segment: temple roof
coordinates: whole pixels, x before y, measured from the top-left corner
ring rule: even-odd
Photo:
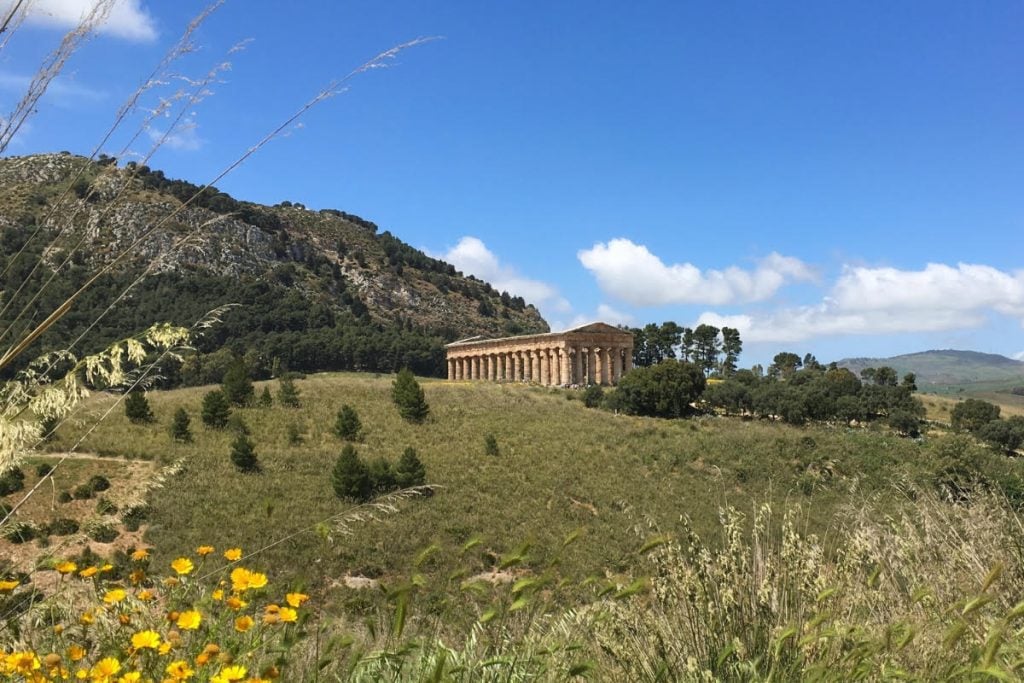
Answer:
[[[632,337],[632,333],[603,322],[598,321],[557,332],[520,335],[508,337],[494,338],[488,338],[479,335],[463,339],[447,344],[446,348],[462,345],[468,345],[485,342],[492,342],[560,337],[570,334],[617,334]]]

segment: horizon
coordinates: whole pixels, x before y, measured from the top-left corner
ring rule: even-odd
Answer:
[[[1016,33],[1024,8],[1010,3],[932,8],[930,13],[885,6],[824,8],[808,4],[763,8],[592,5],[520,11],[458,3],[435,9],[404,1],[384,7],[359,2],[346,10],[321,2],[283,16],[272,3],[226,4],[203,27],[184,67],[200,75],[243,39],[253,37],[215,86],[148,165],[194,183],[204,182],[331,80],[385,49],[421,36],[445,37],[403,52],[393,67],[359,75],[347,92],[322,104],[216,187],[240,199],[267,204],[289,201],[358,214],[414,246],[537,306],[554,330],[593,320],[635,326],[668,320],[691,327],[702,322],[739,328],[745,342],[741,365],[765,364],[782,349],[827,359],[880,358],[947,348],[1024,358],[1024,265],[1011,246],[1021,233],[1024,136],[1017,125],[1024,98],[1012,66],[1023,40]],[[101,35],[80,50],[51,87],[38,114],[7,150],[11,156],[61,151],[89,154],[117,109],[203,3],[163,6],[139,0],[122,0]],[[40,60],[85,4],[84,0],[50,0],[6,48],[0,70],[0,96],[6,112]]]

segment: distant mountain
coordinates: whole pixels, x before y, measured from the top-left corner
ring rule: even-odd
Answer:
[[[275,359],[293,370],[360,370],[388,372],[408,365],[420,375],[444,372],[444,342],[473,335],[498,336],[549,331],[536,307],[427,255],[369,221],[337,209],[311,210],[287,200],[271,207],[239,200],[217,190],[166,177],[161,171],[130,163],[120,167],[108,156],[95,162],[67,153],[0,158],[0,313],[0,330],[22,329],[30,319],[13,319],[22,304],[30,304],[30,317],[49,312],[100,267],[110,264],[134,242],[139,242],[26,357],[59,347],[76,337],[131,281],[141,278],[128,297],[91,330],[86,352],[160,321],[187,325],[215,307],[230,303],[243,304],[199,342],[200,355],[185,382],[214,381],[228,350],[245,354],[258,374],[265,374]],[[57,276],[36,302],[30,299],[55,272]]]
[[[988,383],[993,384],[1019,382],[1024,386],[1024,363],[1001,355],[959,350],[931,350],[885,358],[854,358],[839,360],[838,365],[858,373],[867,367],[891,366],[901,374],[912,372],[916,374],[918,385],[923,388],[929,386],[942,387]]]

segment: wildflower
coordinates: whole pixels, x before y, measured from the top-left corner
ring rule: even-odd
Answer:
[[[77,565],[73,562],[68,561],[64,561],[54,566],[55,570],[62,574],[69,574],[75,572],[77,569]]]
[[[244,568],[238,567],[232,571],[230,576],[232,583],[232,588],[237,592],[243,592],[250,589],[263,588],[267,583],[267,579],[266,575],[258,572],[253,572]]]
[[[40,669],[41,664],[37,656],[32,651],[22,651],[20,652],[15,652],[5,657],[5,664],[7,669],[13,673],[27,674]]]
[[[203,650],[195,659],[197,665],[202,666],[206,664],[215,656],[220,652],[219,646],[214,643],[210,643],[205,646]]]
[[[281,622],[280,607],[274,603],[270,605],[266,606],[263,618],[263,624],[275,624]]]
[[[215,551],[213,546],[204,545],[200,546],[196,549],[196,553],[200,556],[205,556]]]
[[[86,612],[81,615],[80,620],[81,625],[89,625],[93,623],[95,619],[94,615],[90,612]]]
[[[158,649],[158,653],[161,655],[167,655],[173,647],[172,642],[162,642]]]
[[[148,648],[155,649],[159,647],[161,640],[160,636],[157,632],[150,630],[139,632],[133,635],[131,641],[133,647],[137,650]]]
[[[71,661],[75,662],[79,661],[84,658],[86,653],[85,649],[75,643],[68,648],[68,657]]]
[[[184,557],[180,557],[171,562],[171,567],[178,575],[186,575],[193,571],[194,565],[190,559]]]
[[[61,655],[54,653],[50,653],[44,657],[43,662],[46,667],[51,670],[52,670],[60,666],[61,660]]]
[[[235,630],[239,632],[246,632],[253,626],[254,622],[253,618],[247,615],[241,616],[235,619],[234,624]]]
[[[272,680],[277,678],[280,676],[280,672],[276,665],[272,665],[265,669],[262,674],[263,678]]]
[[[94,566],[91,566],[84,569],[79,572],[79,576],[83,578],[90,578],[99,572],[98,568]]]
[[[166,577],[163,581],[163,585],[168,587],[172,587],[176,586],[180,584],[180,580],[176,577]]]
[[[127,593],[122,589],[116,588],[108,591],[103,598],[103,602],[109,605],[117,604],[125,599]]]
[[[133,585],[137,585],[142,582],[145,578],[145,573],[142,569],[137,569],[130,572],[129,577],[130,580]]]
[[[141,561],[147,559],[149,556],[149,551],[145,549],[137,549],[131,554],[131,559],[135,561]]]
[[[211,594],[211,598],[215,601],[219,601],[223,600],[223,596],[224,594],[223,590],[218,588],[214,590]]]
[[[100,572],[106,573],[111,571],[115,568],[114,567],[111,563],[106,563],[100,568]]]
[[[154,595],[153,592],[147,589],[143,589],[137,594],[137,598],[141,601],[148,601],[154,599]]]
[[[190,610],[181,613],[176,622],[179,628],[187,630],[194,630],[198,628],[202,619],[201,615],[198,611]]]
[[[227,550],[223,554],[224,558],[231,562],[237,561],[241,558],[242,554],[242,550],[239,548],[232,548]]]
[[[184,681],[190,678],[194,675],[194,670],[190,668],[187,662],[183,660],[177,660],[167,665],[165,672],[172,681]]]
[[[133,671],[125,674],[120,677],[117,681],[117,683],[136,683],[141,681],[141,673],[137,671]]]
[[[297,593],[288,593],[286,596],[286,601],[292,608],[298,608],[310,598],[307,594]]]
[[[230,608],[236,611],[242,609],[248,605],[248,603],[235,596],[230,596],[225,602]]]
[[[11,592],[19,585],[19,581],[15,580],[0,580],[0,593],[5,592]]]
[[[131,623],[131,617],[127,614],[118,614],[118,620],[121,625],[126,626]]]
[[[121,667],[120,662],[115,657],[108,657],[99,661],[92,669],[90,674],[94,681],[109,681],[111,677],[118,673]]]
[[[243,680],[246,676],[247,670],[244,666],[238,665],[234,665],[223,668],[216,676],[211,679],[211,683],[226,683]]]
[[[56,624],[53,628],[53,632],[55,635],[59,635],[63,633],[65,627],[61,624]]]
[[[294,609],[287,607],[282,607],[279,612],[281,621],[287,623],[293,623],[297,621],[297,613]]]

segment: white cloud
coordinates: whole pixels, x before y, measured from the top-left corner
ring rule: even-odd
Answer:
[[[745,340],[753,342],[792,342],[820,336],[940,331],[975,328],[985,324],[987,316],[994,312],[1024,320],[1024,271],[1009,273],[985,265],[959,264],[955,267],[942,264],[928,264],[923,270],[912,271],[888,268],[846,267],[836,282],[829,296],[817,305],[786,308],[762,314],[723,315],[713,312],[703,313],[697,322],[737,327]]]
[[[197,151],[205,144],[205,140],[199,137],[197,133],[197,125],[192,119],[186,119],[165,138],[165,132],[159,128],[151,127],[147,130],[147,134],[154,143],[158,143],[171,149],[182,151]]]
[[[513,268],[500,263],[496,255],[487,248],[483,241],[475,237],[467,236],[460,239],[457,244],[440,257],[453,265],[459,270],[490,283],[497,291],[508,291],[510,294],[523,297],[527,302],[560,313],[568,313],[572,307],[559,293],[557,289],[545,282],[524,277]]]
[[[606,293],[636,306],[654,306],[670,304],[702,304],[719,305],[760,301],[770,298],[787,282],[813,280],[815,276],[811,268],[798,259],[773,253],[762,259],[752,271],[733,266],[722,270],[702,270],[690,263],[667,265],[644,245],[635,244],[630,239],[618,238],[578,252],[578,259],[595,277],[599,285]]]
[[[1016,353],[1011,356],[1014,360],[1023,361],[1024,361],[1024,350],[1021,351]]]
[[[139,42],[153,41],[157,36],[157,31],[152,17],[141,5],[141,0],[115,0],[108,16],[98,29],[100,33]],[[71,28],[78,25],[86,13],[96,4],[96,0],[34,0],[29,3],[27,21],[35,24],[60,28]],[[0,14],[6,15],[12,6],[13,0],[0,0]]]

